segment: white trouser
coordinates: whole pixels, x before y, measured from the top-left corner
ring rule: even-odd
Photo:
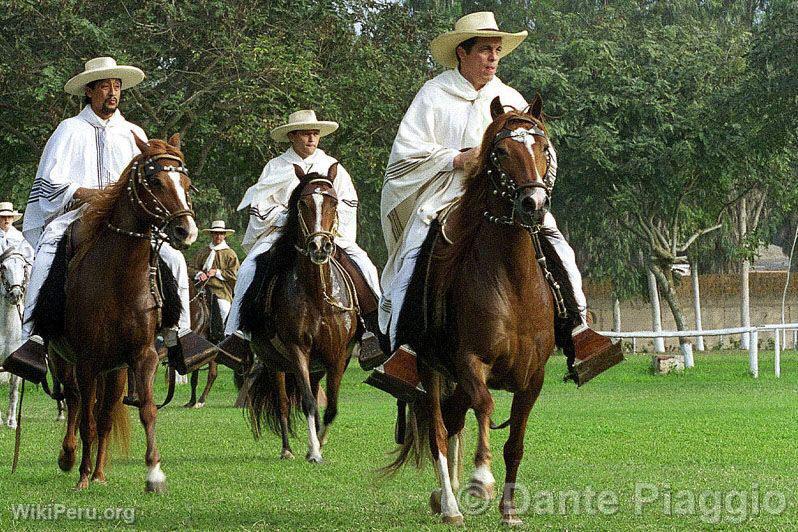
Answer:
[[[232,335],[239,328],[239,313],[241,300],[254,279],[256,267],[256,258],[269,250],[282,232],[278,230],[273,232],[255,244],[241,264],[238,271],[233,300],[225,329],[225,335]],[[359,268],[363,274],[367,283],[379,299],[381,293],[378,272],[368,256],[357,244],[337,239],[336,243]]]
[[[231,302],[227,300],[223,299],[217,297],[216,302],[217,300],[217,306],[219,310],[222,321],[222,323],[226,323],[227,318],[229,314],[231,307]]]
[[[54,257],[58,243],[71,223],[80,217],[84,209],[70,211],[52,221],[45,229],[40,237],[25,298],[23,333],[23,343],[30,337],[33,324],[30,318],[40,291],[49,273]],[[181,304],[181,310],[178,327],[181,334],[190,330],[188,271],[185,259],[181,252],[171,247],[168,243],[163,243],[159,254],[176,278]]]
[[[386,288],[380,303],[380,328],[384,334],[388,334],[393,346],[396,338],[396,327],[406,292],[414,270],[420,248],[430,228],[419,217],[415,217],[409,230],[403,258],[399,269],[392,281],[391,286]],[[541,233],[553,246],[567,272],[579,310],[582,321],[586,319],[587,304],[582,285],[582,277],[577,265],[574,252],[558,228],[553,215],[549,212],[544,216]]]

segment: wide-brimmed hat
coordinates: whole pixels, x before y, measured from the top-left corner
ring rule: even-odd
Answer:
[[[22,213],[14,209],[12,202],[0,202],[0,216],[14,216],[14,221],[18,220],[22,217]]]
[[[212,222],[210,228],[203,229],[201,230],[205,232],[216,233],[234,233],[236,230],[226,228],[226,223],[222,220],[216,220]]]
[[[446,67],[453,68],[457,66],[456,48],[462,42],[474,37],[500,37],[502,41],[502,49],[498,56],[502,58],[512,52],[528,35],[527,31],[512,33],[504,32],[499,30],[493,12],[485,12],[477,12],[466,15],[457,20],[454,30],[438,36],[431,42],[430,47],[432,55],[435,61]]]
[[[120,79],[122,90],[128,89],[140,83],[145,77],[143,71],[136,67],[123,65],[117,65],[116,61],[110,57],[100,57],[89,60],[85,64],[85,71],[73,77],[65,84],[64,89],[68,94],[76,95],[80,96],[84,94],[85,85],[94,81],[105,79]]]
[[[287,135],[289,132],[303,130],[319,130],[320,137],[328,135],[338,129],[339,124],[332,121],[318,121],[314,110],[301,110],[290,114],[287,123],[277,127],[271,131],[271,136],[275,141],[282,142],[289,142],[290,140]]]

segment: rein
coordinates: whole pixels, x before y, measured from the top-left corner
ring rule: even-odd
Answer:
[[[298,252],[304,256],[310,257],[311,253],[307,250],[311,242],[316,236],[321,236],[334,245],[334,240],[336,235],[339,222],[337,210],[335,212],[335,217],[331,230],[310,231],[310,230],[302,214],[302,210],[297,205],[301,236],[304,241],[304,247],[295,246]],[[354,290],[346,283],[349,298],[352,303],[352,306],[345,306],[329,294],[329,290],[322,266],[330,262],[328,257],[324,263],[318,265],[319,277],[324,301],[331,306],[343,312],[349,312],[357,309],[357,298]],[[334,191],[333,184],[329,179],[323,178],[317,178],[309,181],[305,186],[306,188],[315,183],[320,183],[329,186],[332,192],[324,191],[320,191],[317,187],[314,191],[307,193],[302,193],[299,198],[315,195],[321,195],[332,199],[337,206],[338,200]]]

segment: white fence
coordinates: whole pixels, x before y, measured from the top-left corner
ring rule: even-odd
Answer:
[[[709,336],[720,336],[742,334],[749,335],[749,370],[754,379],[759,377],[759,352],[758,343],[760,331],[764,333],[770,333],[774,334],[775,360],[775,377],[781,377],[780,361],[782,338],[781,332],[789,330],[798,331],[798,322],[788,324],[774,324],[751,327],[742,327],[712,330],[690,331],[642,331],[628,332],[602,331],[601,334],[614,338],[629,338],[633,340],[639,338],[668,338],[679,337],[683,338]],[[694,362],[691,344],[687,343],[680,346],[685,362],[685,367],[694,367]]]

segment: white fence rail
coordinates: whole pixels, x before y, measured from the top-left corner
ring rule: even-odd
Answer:
[[[759,350],[758,346],[759,332],[770,333],[774,334],[775,362],[775,377],[781,377],[780,361],[781,355],[781,332],[789,330],[798,331],[798,322],[789,324],[770,324],[761,326],[743,327],[710,330],[672,331],[640,331],[628,332],[602,331],[601,334],[614,338],[628,338],[634,340],[638,338],[671,338],[678,337],[683,338],[745,334],[749,335],[749,370],[754,379],[759,377]],[[680,346],[685,362],[685,367],[694,367],[692,344],[687,343]]]

